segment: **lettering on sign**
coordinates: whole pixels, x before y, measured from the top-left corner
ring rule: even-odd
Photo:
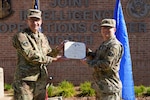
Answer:
[[[47,33],[48,33],[49,37],[49,41],[53,44],[58,44],[63,40],[70,40],[74,41],[74,40],[83,42],[87,44],[91,44],[92,45],[94,39],[92,35],[100,32],[100,21],[105,18],[112,18],[113,16],[113,9],[109,9],[105,10],[101,9],[100,10],[96,9],[91,9],[90,5],[96,5],[94,6],[100,5],[100,2],[97,2],[93,0],[50,0],[48,4],[47,2],[48,9],[43,11],[42,18],[44,22],[47,22],[42,25],[42,32]],[[127,13],[131,18],[138,19],[138,22],[131,22],[127,23],[127,28],[129,33],[143,33],[147,32],[147,23],[143,22],[139,22],[141,21],[141,19],[145,18],[149,15],[150,7],[150,0],[129,0],[126,7]],[[23,11],[19,11],[19,13],[20,23],[8,23],[0,22],[0,32],[1,34],[6,33],[12,33],[23,30],[27,25],[26,24],[21,22],[26,21],[26,16],[27,12],[25,10]],[[11,4],[11,0],[0,0],[0,19],[4,18],[12,13]],[[49,35],[53,34],[53,36]]]

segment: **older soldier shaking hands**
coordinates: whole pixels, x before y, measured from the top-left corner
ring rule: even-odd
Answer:
[[[48,64],[54,62],[52,61],[56,61],[62,57],[60,56],[58,56],[59,51],[62,49],[63,45],[57,46],[57,48],[53,49],[52,50],[47,39],[46,35],[45,35],[39,31],[40,26],[41,28],[42,20],[42,13],[40,10],[34,9],[29,9],[27,13],[27,22],[28,28],[26,28],[22,31],[14,35],[13,40],[13,45],[15,48],[17,52],[18,60],[16,70],[14,77],[13,87],[14,91],[14,100],[45,100],[46,91],[47,79],[47,68],[46,68]]]

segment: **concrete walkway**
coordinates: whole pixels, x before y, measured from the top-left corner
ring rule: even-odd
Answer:
[[[13,97],[8,95],[4,95],[4,97],[1,97],[0,100],[13,100]]]
[[[4,97],[1,97],[0,100],[13,100],[13,96],[11,95],[9,95],[5,94]],[[62,100],[62,97],[55,97],[53,98],[48,98],[48,100]]]

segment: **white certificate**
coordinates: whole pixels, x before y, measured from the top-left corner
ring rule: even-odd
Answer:
[[[64,46],[64,55],[66,58],[77,59],[82,59],[86,57],[86,47],[84,43],[80,42],[77,42],[69,41],[65,43]]]

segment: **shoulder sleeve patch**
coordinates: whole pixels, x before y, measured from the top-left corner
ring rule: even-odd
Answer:
[[[28,46],[29,45],[28,41],[23,41],[22,44],[24,46]]]

